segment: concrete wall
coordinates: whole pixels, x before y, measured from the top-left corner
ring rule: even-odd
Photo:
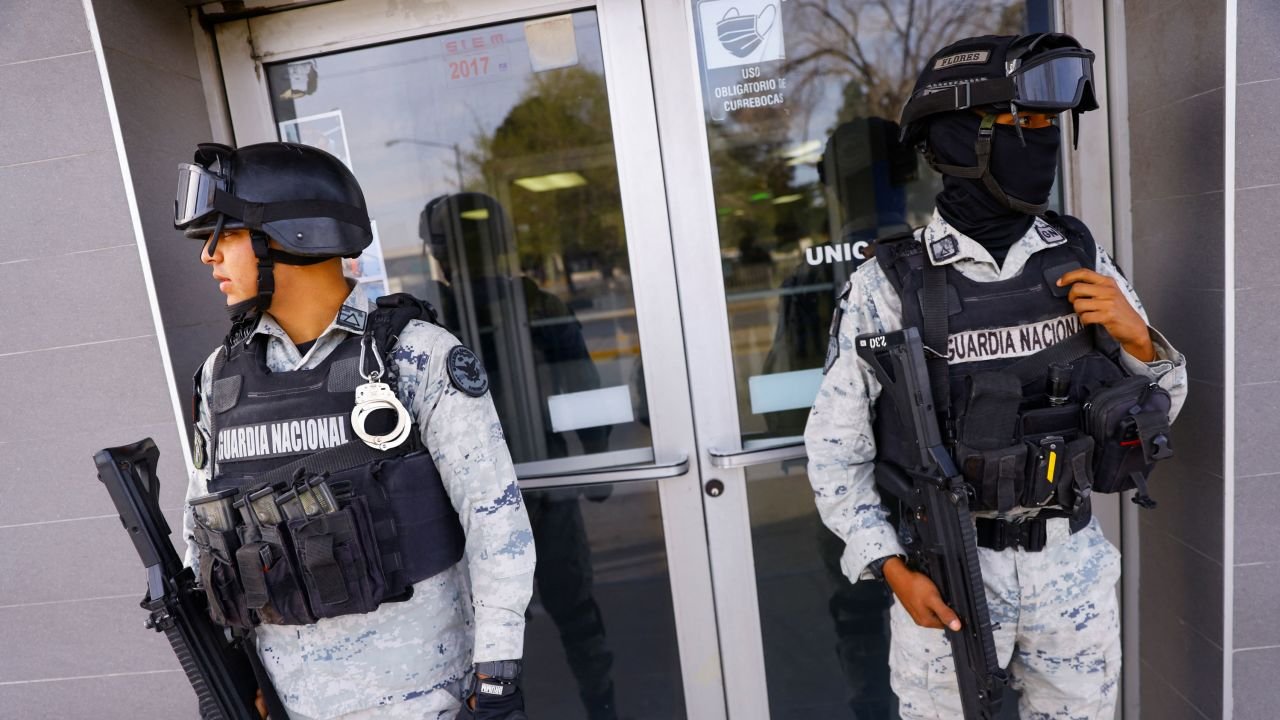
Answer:
[[[1134,268],[1131,276],[1153,321],[1188,358],[1191,378],[1190,397],[1175,428],[1176,458],[1158,469],[1152,487],[1160,508],[1140,513],[1140,637],[1138,657],[1126,656],[1126,663],[1140,662],[1142,718],[1220,718],[1222,714],[1224,506],[1223,429],[1224,367],[1224,205],[1223,152],[1225,3],[1221,0],[1129,0],[1125,3]]]
[[[1280,544],[1280,475],[1269,447],[1280,430],[1280,369],[1273,356],[1280,345],[1280,322],[1275,313],[1280,304],[1280,246],[1275,239],[1280,223],[1280,138],[1274,120],[1280,112],[1280,6],[1272,0],[1239,0],[1237,42],[1235,217],[1235,369],[1234,514],[1234,545],[1233,702],[1235,720],[1263,720],[1277,717],[1276,677],[1280,677],[1280,626],[1274,620],[1280,604],[1280,564],[1275,553]]]
[[[0,349],[0,627],[0,716],[19,718],[194,717],[194,697],[163,637],[142,628],[144,616],[138,605],[145,588],[142,567],[95,475],[90,455],[98,449],[153,436],[161,447],[162,502],[176,528],[185,485],[180,439],[116,141],[85,5],[81,0],[0,0],[0,235],[0,306],[5,309]],[[152,40],[130,31],[139,52],[153,51]]]

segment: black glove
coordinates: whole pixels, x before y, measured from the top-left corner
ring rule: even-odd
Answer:
[[[469,693],[458,716],[458,720],[528,720],[524,710],[523,694],[517,683],[492,679],[477,679],[473,680]],[[474,698],[475,708],[471,709],[470,705]]]

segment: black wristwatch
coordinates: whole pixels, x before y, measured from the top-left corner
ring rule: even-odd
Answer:
[[[516,693],[519,689],[518,682],[522,667],[520,660],[505,660],[503,661],[491,661],[476,663],[474,667],[475,674],[474,679],[473,694],[503,697]],[[481,674],[488,677],[481,678]]]
[[[884,565],[892,558],[901,558],[905,560],[903,556],[895,554],[879,558],[869,563],[866,568],[875,580],[883,582],[885,580],[883,572]]]

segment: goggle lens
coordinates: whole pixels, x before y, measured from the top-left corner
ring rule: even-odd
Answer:
[[[1017,106],[1050,109],[1060,111],[1074,108],[1082,101],[1086,84],[1092,91],[1092,59],[1080,56],[1064,56],[1050,59],[1016,71],[1013,76],[1018,91]]]

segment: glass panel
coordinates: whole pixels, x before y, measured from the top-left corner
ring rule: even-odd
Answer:
[[[772,720],[806,720],[810,718],[889,720],[897,718],[897,701],[889,686],[889,592],[884,584],[872,582],[849,583],[839,568],[844,544],[820,522],[802,460],[747,468],[748,500]]]
[[[708,136],[743,440],[800,435],[819,384],[836,293],[864,255],[868,240],[928,223],[941,179],[910,149],[897,144],[897,116],[926,58],[947,43],[969,35],[1048,30],[1052,6],[1045,0],[942,1],[927,3],[839,0],[788,3],[775,0],[702,0],[695,7]]]
[[[404,291],[428,300],[440,311],[441,322],[481,355],[491,380],[492,393],[517,464],[613,451],[629,458],[652,445],[638,385],[640,353],[596,12],[583,12],[485,27],[267,65],[268,83],[281,139],[321,146],[345,160],[361,181],[376,228],[375,246],[348,268],[371,296]]]
[[[526,632],[524,689],[529,717],[600,720],[685,718],[670,585],[656,482],[638,482],[525,492],[525,496],[538,556],[535,595]]]
[[[850,584],[839,567],[844,543],[823,525],[814,506],[803,459],[747,468],[748,498],[771,720],[808,720],[812,718],[859,720],[898,720],[897,699],[889,685],[889,607],[893,598],[885,583],[867,581]],[[1008,690],[997,720],[1018,720],[1017,695]]]

